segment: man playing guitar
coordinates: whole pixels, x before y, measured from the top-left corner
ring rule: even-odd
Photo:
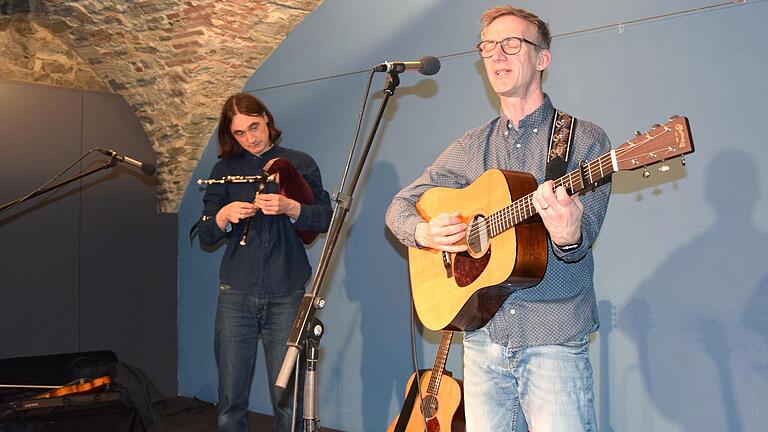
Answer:
[[[453,142],[423,174],[395,196],[387,212],[387,225],[401,242],[413,249],[446,251],[446,270],[451,266],[450,259],[466,255],[468,218],[472,208],[462,212],[461,204],[427,219],[419,212],[418,203],[423,194],[434,187],[465,188],[491,168],[531,173],[538,184],[530,200],[546,230],[546,266],[540,282],[528,288],[512,291],[485,325],[477,329],[464,328],[464,369],[466,422],[468,431],[515,431],[522,410],[531,430],[538,432],[569,430],[576,431],[596,430],[591,366],[588,356],[589,335],[599,327],[593,282],[592,245],[599,233],[607,208],[611,185],[604,184],[580,196],[545,180],[553,121],[556,111],[542,88],[542,75],[550,63],[550,34],[546,23],[528,11],[506,6],[487,10],[481,19],[481,42],[477,45],[490,85],[499,97],[501,110],[498,116]],[[610,150],[610,143],[603,130],[590,122],[579,120],[574,128],[567,169],[578,170],[579,160],[590,160]]]

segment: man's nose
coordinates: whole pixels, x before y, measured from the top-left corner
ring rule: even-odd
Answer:
[[[501,42],[498,42],[494,47],[491,58],[492,57],[494,59],[498,59],[502,60],[506,59],[507,54],[503,51],[501,44]]]

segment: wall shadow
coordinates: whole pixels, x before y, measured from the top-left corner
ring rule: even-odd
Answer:
[[[391,198],[401,188],[394,167],[390,162],[378,161],[370,169],[361,199],[356,205],[358,211],[349,231],[344,257],[346,276],[343,286],[349,301],[359,307],[361,328],[363,334],[360,371],[363,385],[362,417],[365,430],[383,430],[392,421],[388,410],[392,395],[404,393],[405,383],[411,371],[409,345],[409,322],[403,319],[410,307],[410,296],[406,265],[401,255],[392,252],[391,244],[392,240],[384,222],[384,215]],[[392,272],[401,267],[402,271]]]
[[[763,404],[768,397],[768,345],[768,328],[764,306],[768,301],[768,255],[754,252],[764,250],[768,237],[753,221],[753,213],[762,193],[758,184],[758,167],[747,153],[730,149],[715,156],[706,176],[706,198],[716,214],[714,225],[669,255],[655,273],[645,280],[618,314],[617,326],[637,345],[639,367],[645,390],[655,409],[682,431],[725,430],[736,432],[761,429],[768,420]],[[643,419],[650,423],[640,426],[644,430],[654,430],[653,419]],[[658,250],[663,253],[665,246],[660,243]],[[689,215],[670,215],[670,217],[685,217]]]
[[[597,418],[600,432],[614,432],[614,428],[612,427],[610,398],[611,390],[610,372],[611,368],[610,357],[610,335],[615,331],[615,308],[611,301],[607,300],[600,300],[598,303],[598,312],[600,325],[598,351],[600,369],[598,378],[599,386],[597,390],[599,407],[598,408],[599,417]]]

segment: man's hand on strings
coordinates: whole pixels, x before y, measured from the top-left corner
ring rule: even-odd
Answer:
[[[533,194],[532,202],[550,235],[552,242],[557,245],[565,246],[579,243],[581,239],[581,220],[583,212],[583,205],[577,195],[569,196],[563,185],[553,191],[554,182],[550,180],[541,184]]]
[[[428,222],[419,223],[416,228],[415,239],[420,246],[448,252],[461,252],[467,250],[466,242],[457,243],[465,237],[466,225],[459,217],[460,212],[455,212],[451,214],[442,213],[433,218]]]

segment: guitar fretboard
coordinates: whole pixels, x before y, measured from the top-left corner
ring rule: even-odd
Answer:
[[[594,186],[602,179],[621,169],[634,169],[670,157],[676,157],[692,150],[686,118],[674,116],[667,125],[658,125],[654,130],[656,134],[649,132],[634,139],[590,162],[583,162],[579,168],[554,181],[554,189],[564,185],[568,194],[572,195]],[[468,237],[483,236],[483,232],[490,237],[494,237],[538,213],[532,202],[533,192],[492,214],[475,229],[468,232]],[[675,125],[674,129],[669,125]]]
[[[564,186],[569,195],[576,194],[595,184],[615,171],[612,164],[611,153],[608,153],[591,162],[585,163],[584,167],[573,171],[554,181],[554,189]],[[486,222],[489,236],[493,237],[505,231],[538,213],[532,202],[532,192],[489,216]]]
[[[445,369],[445,365],[453,334],[451,331],[443,331],[440,344],[436,356],[428,389],[428,394],[437,395],[441,379]]]

